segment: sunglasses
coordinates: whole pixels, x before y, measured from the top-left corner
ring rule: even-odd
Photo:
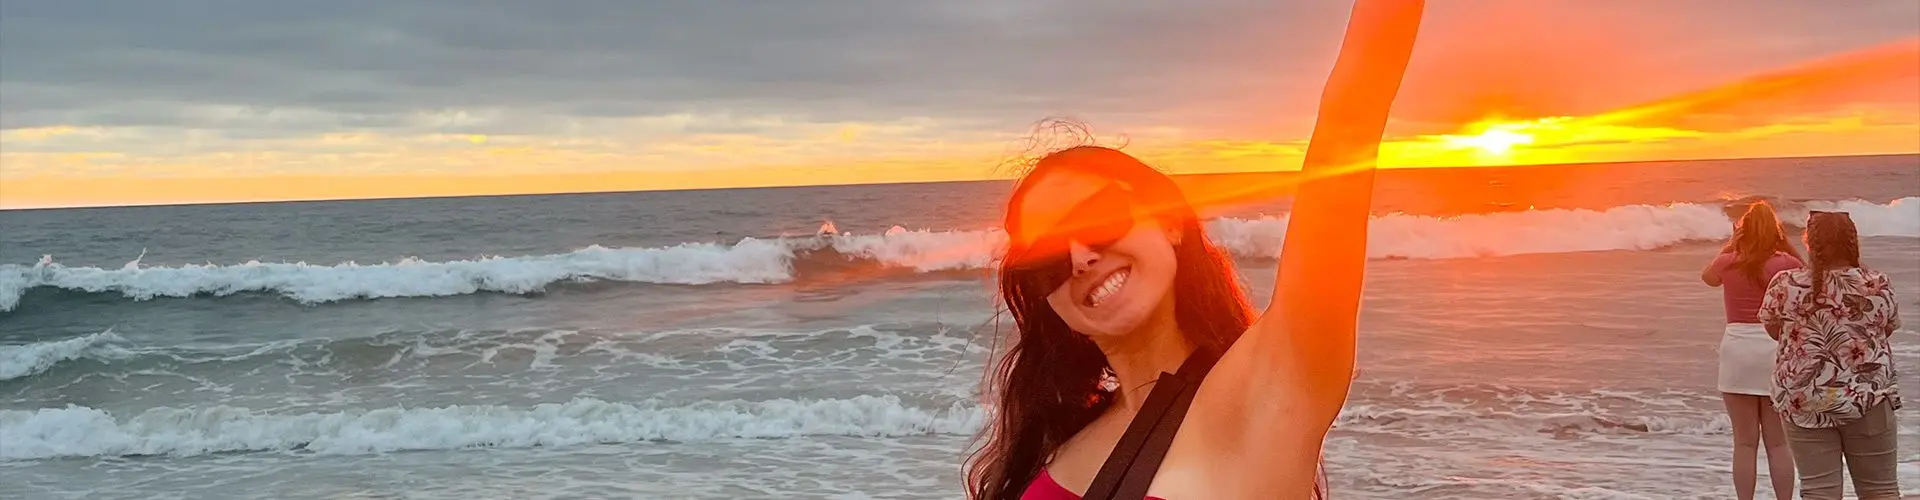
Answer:
[[[1107,247],[1130,233],[1135,225],[1135,205],[1131,191],[1120,184],[1111,184],[1076,204],[1055,224],[1036,236],[1015,240],[1031,242],[1009,249],[1006,265],[1028,275],[1044,289],[1056,289],[1072,276],[1070,248],[1074,242],[1095,249]]]

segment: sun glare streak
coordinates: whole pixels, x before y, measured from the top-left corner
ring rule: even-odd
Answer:
[[[1859,116],[1832,116],[1833,108],[1824,109],[1827,115],[1765,115],[1755,122],[1724,131],[1697,130],[1677,121],[1686,113],[1716,111],[1736,108],[1841,96],[1853,90],[1898,83],[1920,74],[1920,37],[1743,79],[1722,85],[1588,116],[1554,116],[1523,120],[1488,117],[1451,133],[1420,135],[1382,142],[1378,163],[1381,168],[1457,167],[1574,163],[1612,160],[1605,152],[1637,145],[1724,137],[1750,140],[1803,129],[1860,128],[1867,126]],[[1196,206],[1235,205],[1283,196],[1307,179],[1296,175],[1255,181],[1240,180],[1230,183],[1212,183],[1188,196]],[[1334,171],[1349,172],[1369,165],[1352,165]],[[1814,118],[1815,124],[1784,122]]]
[[[1684,140],[1708,139],[1720,135],[1749,136],[1783,128],[1774,115],[1769,122],[1753,124],[1729,134],[1696,130],[1651,119],[1661,115],[1693,110],[1726,108],[1744,101],[1797,98],[1893,82],[1920,66],[1920,37],[1744,79],[1719,86],[1589,116],[1555,116],[1517,120],[1491,116],[1464,127],[1457,133],[1422,135],[1383,142],[1377,160],[1309,173],[1265,178],[1236,178],[1229,182],[1190,181],[1189,200],[1198,211],[1265,201],[1290,195],[1303,181],[1370,168],[1459,167],[1596,162],[1595,149]],[[1252,143],[1223,152],[1229,159],[1242,151],[1298,154],[1298,146],[1278,143]]]
[[[1590,124],[1667,123],[1685,118],[1689,114],[1713,113],[1745,105],[1777,104],[1795,101],[1843,96],[1882,85],[1896,86],[1894,91],[1909,99],[1920,93],[1915,91],[1914,83],[1920,83],[1920,37],[1914,37],[1739,80],[1725,85],[1678,95],[1593,116],[1586,119]]]
[[[1833,116],[1843,108],[1837,101],[1858,98],[1874,90],[1899,90],[1905,82],[1920,85],[1920,36],[1741,79],[1715,87],[1693,91],[1586,116],[1555,116],[1523,120],[1509,120],[1493,117],[1465,126],[1455,133],[1422,135],[1383,144],[1381,165],[1389,167],[1444,167],[1568,163],[1597,161],[1594,148],[1721,137],[1747,139],[1806,128],[1786,121],[1820,118],[1830,128],[1851,124],[1855,128],[1867,128],[1861,117]],[[1907,103],[1920,95],[1910,89],[1891,97]],[[1920,116],[1902,116],[1894,118],[1912,120]]]

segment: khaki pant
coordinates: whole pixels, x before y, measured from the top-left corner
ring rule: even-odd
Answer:
[[[1842,463],[1852,476],[1857,497],[1861,499],[1896,499],[1900,495],[1897,480],[1897,428],[1890,402],[1883,402],[1864,413],[1861,418],[1834,428],[1803,428],[1783,421],[1801,482],[1801,498],[1808,500],[1840,500],[1843,495]]]

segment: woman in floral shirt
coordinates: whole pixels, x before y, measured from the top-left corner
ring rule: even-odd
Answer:
[[[1838,212],[1812,212],[1805,235],[1811,268],[1782,272],[1772,279],[1759,315],[1769,334],[1780,341],[1771,396],[1774,407],[1785,416],[1789,445],[1799,469],[1803,499],[1840,499],[1843,491],[1841,467],[1850,469],[1859,499],[1893,499],[1899,496],[1896,472],[1897,431],[1893,414],[1900,406],[1889,339],[1900,324],[1893,291],[1886,275],[1860,267],[1857,230],[1847,213]]]

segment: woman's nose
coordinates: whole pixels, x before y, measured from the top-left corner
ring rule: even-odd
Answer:
[[[1073,270],[1074,276],[1079,276],[1090,271],[1094,265],[1098,263],[1100,257],[1099,253],[1087,246],[1078,242],[1069,242],[1069,255]]]

